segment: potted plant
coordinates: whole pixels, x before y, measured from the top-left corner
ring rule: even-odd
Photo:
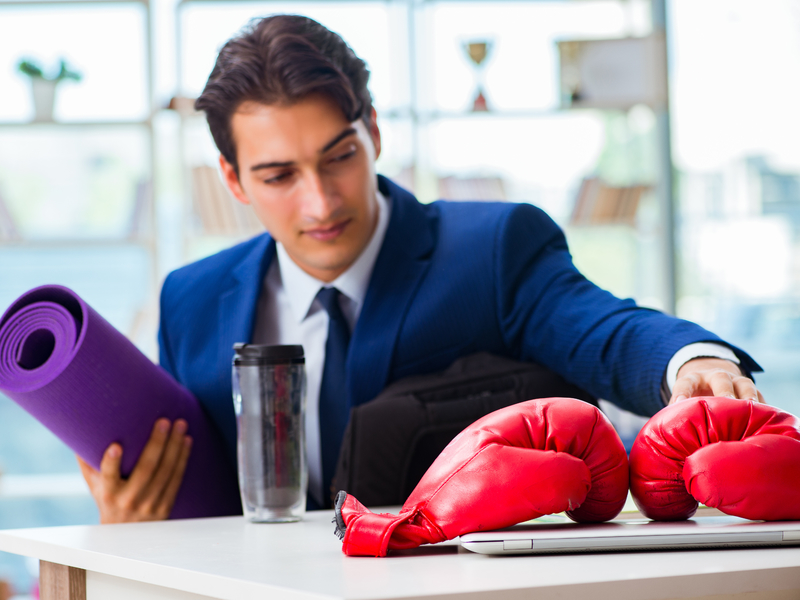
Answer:
[[[41,66],[32,60],[24,59],[17,64],[19,71],[30,77],[33,102],[34,106],[34,121],[52,121],[56,88],[59,83],[66,80],[81,81],[81,74],[69,68],[65,60],[61,59],[59,67],[52,75],[46,76]]]

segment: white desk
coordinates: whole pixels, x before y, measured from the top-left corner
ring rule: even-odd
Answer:
[[[45,567],[69,565],[73,574],[85,575],[85,597],[91,600],[200,600],[211,597],[230,600],[267,599],[383,599],[402,598],[429,599],[446,596],[450,600],[486,598],[516,600],[521,598],[616,600],[632,598],[643,600],[699,598],[718,600],[741,596],[750,600],[786,600],[800,598],[800,548],[720,551],[549,556],[486,557],[461,550],[452,542],[435,547],[423,548],[382,559],[345,557],[331,523],[332,511],[309,513],[304,522],[293,524],[248,524],[240,517],[104,526],[80,526],[0,531],[0,550],[39,558]],[[43,593],[43,598],[79,598],[84,594],[79,590]]]

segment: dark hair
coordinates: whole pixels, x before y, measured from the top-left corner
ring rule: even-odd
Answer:
[[[195,103],[195,109],[205,112],[211,133],[220,152],[239,174],[231,128],[231,117],[244,101],[254,101],[266,104],[294,104],[313,94],[323,94],[335,102],[350,122],[361,118],[368,124],[371,117],[372,103],[367,86],[369,72],[364,61],[357,57],[341,37],[309,18],[295,15],[278,15],[251,21],[242,31],[223,46],[203,91]]]

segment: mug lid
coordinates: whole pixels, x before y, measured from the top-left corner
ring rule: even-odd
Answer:
[[[263,345],[240,343],[236,343],[233,347],[235,352],[234,359],[234,365],[280,364],[282,363],[297,364],[304,364],[304,349],[302,345]]]

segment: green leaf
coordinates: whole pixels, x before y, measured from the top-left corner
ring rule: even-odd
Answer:
[[[35,77],[44,78],[43,72],[40,66],[34,62],[30,60],[22,59],[18,64],[18,70],[26,75],[31,77]]]

